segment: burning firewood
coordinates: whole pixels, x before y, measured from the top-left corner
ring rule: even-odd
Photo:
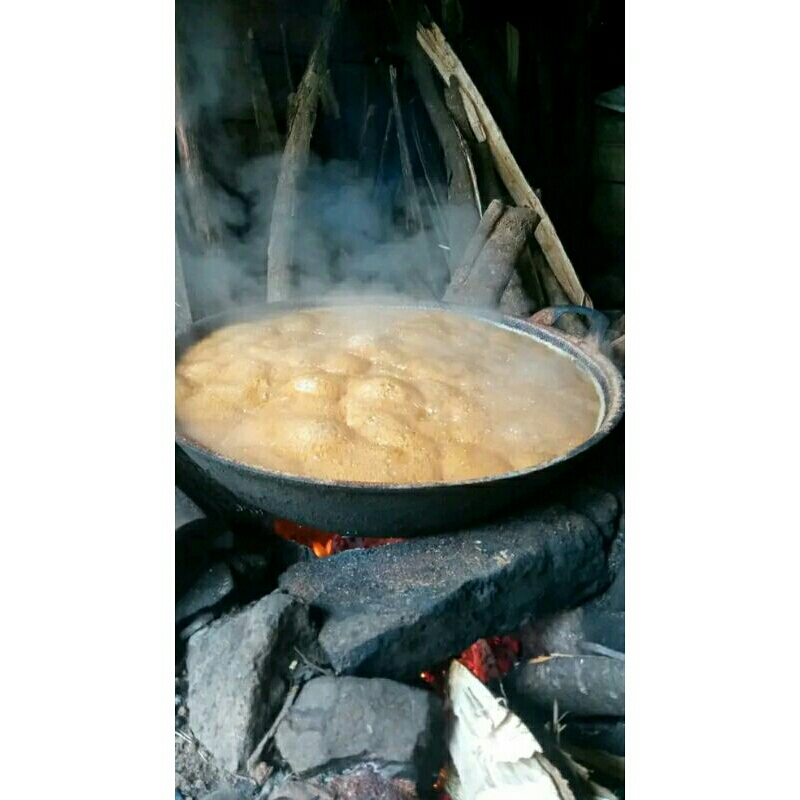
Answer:
[[[292,260],[297,198],[297,183],[308,162],[310,142],[316,118],[318,104],[328,78],[327,73],[327,60],[330,41],[336,21],[346,0],[328,0],[323,19],[322,27],[296,94],[294,108],[283,154],[273,207],[267,256],[267,295],[270,302],[285,299],[290,292]]]
[[[482,305],[498,305],[514,273],[516,263],[536,225],[537,216],[531,209],[504,206],[499,200],[493,200],[487,209],[457,268],[445,293],[445,301]]]
[[[549,266],[570,302],[579,305],[592,306],[591,300],[583,289],[553,225],[540,200],[526,180],[507,144],[499,127],[465,68],[445,38],[440,28],[431,21],[428,26],[417,23],[417,39],[437,69],[445,83],[449,85],[453,76],[458,79],[461,96],[472,131],[479,142],[488,141],[498,173],[515,202],[536,212],[540,219],[535,235],[547,259]]]
[[[446,789],[454,800],[575,800],[574,795],[558,770],[545,758],[541,745],[518,717],[500,703],[482,683],[463,665],[454,660],[451,665],[448,678],[448,693],[454,717],[449,742],[449,750],[456,773],[449,773]]]

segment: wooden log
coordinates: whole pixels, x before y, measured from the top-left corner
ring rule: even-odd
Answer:
[[[175,86],[176,108],[176,120],[175,125],[184,193],[192,227],[201,246],[206,250],[218,244],[221,238],[219,222],[211,210],[209,200],[208,181],[203,169],[196,128],[184,101],[183,86],[183,72],[179,56],[176,60]]]
[[[522,276],[521,263],[525,254],[523,249],[523,256],[518,261],[499,303],[500,310],[506,315],[518,317],[528,317],[536,310],[542,306],[541,301],[537,295],[531,291],[531,286],[526,287]]]
[[[447,301],[473,305],[490,306],[498,305],[515,272],[515,265],[538,221],[536,215],[531,209],[506,206],[494,199],[490,204],[456,271],[443,297]]]
[[[625,754],[625,719],[596,718],[572,719],[567,718],[568,723],[565,727],[561,737],[564,748],[570,750],[575,746],[598,753],[604,752],[614,756],[624,758]]]
[[[555,277],[547,262],[544,254],[540,247],[535,246],[532,253],[534,268],[539,278],[546,301],[546,305],[553,306],[569,305],[570,301]],[[580,338],[586,334],[586,328],[582,321],[578,319],[573,315],[564,315],[558,323],[566,333]]]
[[[281,162],[281,167],[274,200],[267,254],[267,299],[271,302],[286,299],[291,292],[292,282],[291,274],[297,198],[297,181],[308,164],[310,142],[314,127],[320,95],[327,77],[327,60],[330,41],[336,21],[346,0],[328,0],[325,10],[321,29],[296,95],[294,111]]]
[[[439,244],[447,248],[449,258],[446,259],[447,279],[449,283],[451,272],[450,261],[457,254],[451,255],[452,250],[449,244],[448,227],[445,215],[446,197],[439,190],[439,186],[434,184],[433,169],[428,166],[429,157],[426,153],[424,145],[417,121],[417,115],[412,107],[411,112],[411,129],[416,151],[430,197],[431,218]]]
[[[452,120],[434,85],[429,63],[415,40],[410,48],[412,68],[426,109],[443,150],[448,179],[448,205],[452,212],[446,212],[448,231],[448,239],[451,255],[450,264],[451,272],[455,268],[455,255],[462,252],[479,220],[482,211],[479,189],[470,151],[467,144]]]
[[[517,263],[516,270],[519,276],[519,283],[524,291],[524,298],[516,297],[514,290],[514,282],[511,282],[501,301],[501,309],[512,314],[529,316],[535,311],[547,305],[547,301],[538,271],[535,267],[533,256],[533,250],[538,249],[538,245],[534,242],[532,247],[529,239]]]
[[[479,221],[482,211],[469,150],[438,92],[434,81],[430,62],[414,36],[412,27],[403,37],[405,44],[404,50],[410,65],[424,105],[442,149],[448,178],[448,203],[457,210],[448,216],[448,236],[451,256],[450,263],[451,272],[455,268],[457,255],[462,253]]]
[[[473,237],[470,240],[460,260],[461,264],[472,265],[500,219],[505,209],[504,204],[499,201],[494,201],[490,203],[482,217]]]
[[[457,78],[453,75],[449,85],[446,85],[444,91],[445,103],[462,136],[467,139],[468,144],[473,155],[480,193],[484,204],[488,204],[491,200],[496,199],[506,200],[507,194],[498,178],[488,141],[478,141],[475,137],[469,123],[459,87]]]
[[[575,800],[575,796],[557,768],[545,757],[542,747],[531,732],[514,713],[500,703],[482,683],[457,661],[452,661],[448,676],[448,692],[453,718],[449,743],[449,750],[456,774],[451,776],[446,788],[454,797],[481,800]]]
[[[549,217],[540,200],[525,178],[492,115],[466,70],[435,23],[430,22],[428,26],[417,23],[417,38],[447,85],[454,75],[459,81],[459,88],[471,127],[478,141],[488,141],[498,173],[515,202],[521,206],[527,206],[536,212],[540,220],[535,232],[536,237],[558,282],[572,304],[591,306],[591,300],[584,290]]]
[[[623,660],[592,655],[554,655],[529,661],[516,668],[511,677],[511,690],[515,706],[521,709],[539,709],[546,714],[556,700],[559,710],[580,717],[625,717],[625,665]]]

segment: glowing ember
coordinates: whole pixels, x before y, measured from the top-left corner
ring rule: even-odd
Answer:
[[[447,767],[443,767],[439,770],[435,783],[434,781],[433,789],[437,794],[437,800],[451,800],[450,795],[444,790],[449,776]]]
[[[285,520],[275,520],[273,526],[274,532],[283,538],[306,546],[312,550],[317,557],[325,557],[352,549],[370,548],[389,544],[402,542],[403,538],[353,537],[344,537],[338,534],[321,531]]]
[[[479,640],[462,653],[459,659],[476,677],[484,683],[501,678],[511,670],[518,659],[520,648],[520,640],[510,636],[502,636]]]

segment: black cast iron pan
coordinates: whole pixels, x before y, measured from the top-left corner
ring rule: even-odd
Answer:
[[[400,301],[381,301],[378,305],[421,309],[442,309],[517,331],[564,353],[594,379],[604,403],[598,431],[582,445],[553,460],[526,470],[456,483],[398,485],[321,481],[247,466],[214,453],[176,433],[176,444],[212,479],[244,503],[271,516],[280,517],[321,530],[354,536],[407,537],[472,526],[526,501],[532,501],[545,484],[578,461],[580,456],[607,436],[624,414],[624,380],[619,370],[603,353],[603,336],[609,321],[596,310],[573,306],[544,309],[527,322],[495,312],[436,303],[404,303]],[[332,300],[272,303],[255,309],[218,315],[197,322],[176,338],[176,362],[187,348],[216,329],[237,322],[271,317],[298,309],[338,305],[376,305],[361,299],[345,303]],[[589,320],[589,333],[581,341],[550,327],[563,313],[581,314]]]

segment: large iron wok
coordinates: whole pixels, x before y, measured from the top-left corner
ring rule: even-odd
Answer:
[[[537,495],[537,491],[610,433],[624,413],[624,380],[619,370],[603,353],[603,337],[609,321],[595,310],[572,306],[543,309],[528,322],[495,312],[436,303],[379,302],[383,306],[439,309],[468,316],[509,329],[560,350],[593,378],[599,390],[603,406],[600,422],[594,435],[578,447],[549,462],[511,473],[452,483],[401,485],[322,481],[251,467],[216,454],[176,433],[176,444],[214,481],[244,503],[262,512],[326,531],[355,536],[412,536],[474,525]],[[218,315],[197,322],[176,338],[176,362],[188,347],[218,328],[237,322],[271,317],[297,309],[332,306],[333,301],[269,303],[256,309]],[[572,337],[551,326],[564,313],[581,314],[589,320],[589,332],[583,340]],[[376,304],[359,299],[359,305]]]

